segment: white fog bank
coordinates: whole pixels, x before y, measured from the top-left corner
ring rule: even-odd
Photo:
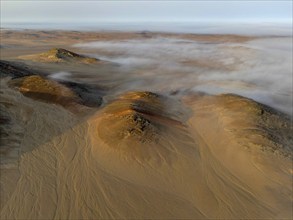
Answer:
[[[132,84],[133,88],[129,85],[130,89],[145,88],[143,89],[161,88],[161,90],[179,90],[183,88],[212,94],[227,93],[233,93],[249,97],[292,115],[292,37],[271,37],[261,38],[243,43],[221,43],[201,42],[190,40],[158,37],[142,40],[103,41],[78,44],[74,46],[88,51],[92,55],[104,59],[115,62],[120,64],[121,74],[125,74],[125,77],[134,78],[138,79],[137,84]]]

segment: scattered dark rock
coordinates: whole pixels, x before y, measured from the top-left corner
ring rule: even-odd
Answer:
[[[35,71],[26,66],[22,64],[13,63],[8,61],[0,60],[0,77],[6,77],[8,76],[14,78],[22,77],[26,76],[35,75],[36,73]]]
[[[100,107],[103,102],[103,98],[104,92],[103,90],[87,84],[83,84],[74,82],[64,81],[60,81],[58,82],[69,88],[79,96],[81,100],[81,104],[82,104],[89,107]]]
[[[257,102],[248,98],[233,94],[224,94],[216,97],[219,101],[218,106],[223,107],[226,115],[230,117],[236,113],[242,117],[231,118],[230,126],[233,126],[233,123],[247,125],[243,128],[238,128],[233,131],[238,140],[242,140],[243,145],[249,148],[248,145],[252,142],[254,147],[257,146],[264,152],[270,152],[292,158],[293,156],[293,129],[292,118],[289,116],[266,105]],[[259,138],[255,138],[256,135]]]
[[[174,100],[169,99],[169,98],[152,92],[142,91],[138,91],[134,92],[129,92],[120,96],[120,98],[107,105],[104,110],[106,114],[112,117],[105,117],[101,127],[109,127],[113,131],[110,135],[108,132],[105,136],[108,137],[112,135],[117,137],[120,141],[124,141],[132,139],[142,143],[156,142],[158,139],[158,134],[164,130],[168,130],[169,126],[173,126],[179,129],[183,128],[182,118],[180,116],[181,111],[172,107]],[[102,139],[104,135],[103,132],[101,133]]]
[[[81,55],[78,54],[65,49],[59,48],[55,48],[47,52],[48,56],[51,55],[57,56],[56,57],[61,59],[72,58],[85,58],[85,56]]]

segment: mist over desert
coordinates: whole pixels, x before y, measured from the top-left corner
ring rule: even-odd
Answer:
[[[0,91],[0,219],[71,219],[291,219],[293,214],[292,182],[293,136],[292,25],[275,22],[258,23],[217,22],[175,23],[144,22],[88,23],[48,23],[41,21],[5,23],[1,28]],[[110,5],[114,8],[107,13],[116,13],[113,3],[102,2],[90,4]],[[48,3],[48,12],[54,6]],[[87,8],[89,14],[95,10]]]

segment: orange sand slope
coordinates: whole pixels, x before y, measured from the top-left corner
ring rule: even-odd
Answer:
[[[92,112],[81,118],[61,107],[31,99],[22,95],[8,87],[4,88],[6,94],[14,94],[15,99],[11,101],[11,110],[17,116],[25,113],[18,108],[23,105],[27,116],[20,119],[27,126],[23,132],[21,148],[23,152],[19,162],[19,173],[12,172],[15,167],[3,164],[1,169],[5,171],[1,178],[4,205],[1,212],[1,219],[51,219],[146,218],[190,218],[194,219],[213,218],[289,218],[292,213],[291,205],[292,201],[291,171],[292,134],[289,121],[286,116],[246,98],[233,95],[207,96],[197,95],[188,95],[181,100],[149,92],[132,92],[121,95],[100,110]],[[7,184],[14,178],[18,182],[11,185]]]

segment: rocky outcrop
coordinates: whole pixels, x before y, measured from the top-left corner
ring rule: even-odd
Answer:
[[[5,77],[17,78],[20,77],[28,76],[36,74],[37,73],[33,70],[23,65],[19,65],[8,61],[0,60],[0,78]]]
[[[173,153],[173,144],[187,143],[192,145],[193,143],[186,128],[184,115],[186,115],[185,110],[179,102],[168,97],[154,93],[145,91],[147,92],[129,92],[122,95],[104,108],[100,123],[98,123],[97,134],[104,142],[108,147],[114,151],[118,151],[127,158],[133,158],[139,161],[152,160],[159,164],[166,160],[171,164],[175,156]]]
[[[26,60],[31,60],[41,62],[75,62],[89,64],[90,64],[102,62],[105,62],[98,59],[91,57],[90,57],[83,55],[78,54],[62,48],[54,48],[44,53],[32,55],[21,56],[20,58]]]

